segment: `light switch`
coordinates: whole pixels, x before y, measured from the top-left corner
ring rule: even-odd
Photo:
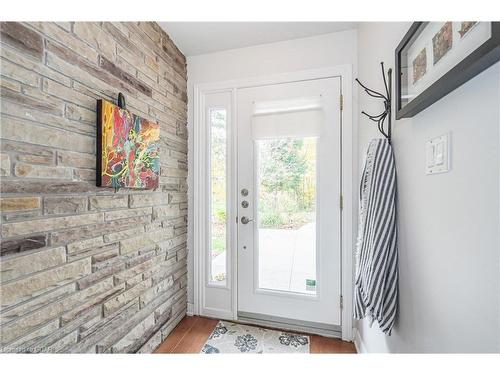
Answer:
[[[426,142],[426,173],[431,174],[444,173],[449,171],[450,163],[450,138],[449,133],[441,136],[431,139]]]
[[[444,162],[444,146],[443,142],[440,141],[440,142],[436,144],[435,149],[435,155],[434,162],[435,160],[435,165],[442,165]]]
[[[435,162],[435,146],[431,144],[428,144],[426,148],[426,164],[427,168],[430,168],[434,166]]]

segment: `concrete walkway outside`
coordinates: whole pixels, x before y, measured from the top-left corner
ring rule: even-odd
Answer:
[[[259,264],[260,284],[260,288],[305,293],[314,293],[314,289],[310,290],[306,290],[306,279],[316,280],[316,256],[315,252],[316,246],[316,228],[315,223],[309,223],[296,230],[280,229],[259,229],[259,242],[260,260]],[[226,260],[225,251],[212,260],[212,269],[215,275],[225,271],[225,264]]]

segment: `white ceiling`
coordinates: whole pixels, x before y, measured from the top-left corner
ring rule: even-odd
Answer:
[[[159,22],[160,26],[166,31],[177,46],[186,56],[190,56],[237,48],[307,37],[355,28],[356,22]]]

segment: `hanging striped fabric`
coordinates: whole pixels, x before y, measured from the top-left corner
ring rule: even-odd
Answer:
[[[371,325],[374,320],[378,322],[380,328],[385,334],[390,335],[395,321],[398,299],[398,264],[396,210],[396,173],[395,160],[392,148],[387,139],[373,139],[369,145],[360,188],[360,211],[356,263],[355,296],[354,317],[358,319],[368,317]]]

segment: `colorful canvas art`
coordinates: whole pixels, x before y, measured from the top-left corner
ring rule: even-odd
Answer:
[[[153,189],[157,188],[159,184],[160,165],[159,152],[160,129],[159,125],[133,114],[129,111],[104,100],[98,100],[97,109],[98,114],[97,127],[97,147],[98,151],[97,166],[97,186],[120,188]]]

